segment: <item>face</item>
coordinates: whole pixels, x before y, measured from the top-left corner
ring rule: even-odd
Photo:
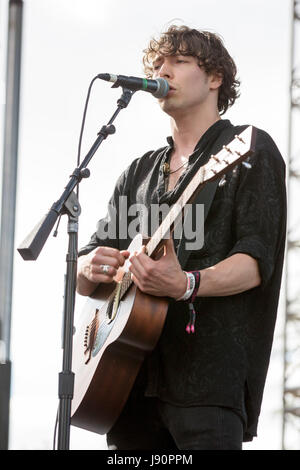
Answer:
[[[164,78],[169,82],[170,90],[167,96],[159,100],[159,104],[164,111],[170,115],[174,116],[179,113],[196,111],[200,107],[206,106],[211,100],[211,93],[215,93],[220,84],[220,80],[212,76],[208,76],[204,70],[199,66],[197,58],[192,56],[176,55],[168,56],[158,55],[153,62],[153,79],[158,78]]]

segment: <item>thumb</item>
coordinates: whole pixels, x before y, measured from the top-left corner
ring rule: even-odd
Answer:
[[[130,256],[130,252],[127,250],[120,250],[120,253],[126,258],[128,258]]]
[[[169,254],[173,253],[171,254],[175,253],[174,243],[172,238],[168,239],[166,239],[165,242],[165,253],[164,253],[165,255]]]

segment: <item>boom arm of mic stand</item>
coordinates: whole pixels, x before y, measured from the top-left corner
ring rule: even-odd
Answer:
[[[97,138],[79,167],[74,170],[68,183],[64,191],[58,201],[54,203],[49,211],[40,221],[23,241],[17,249],[24,260],[36,260],[40,253],[58,217],[65,212],[65,204],[77,184],[79,184],[82,178],[87,178],[90,173],[86,167],[102,142],[109,135],[115,133],[115,128],[112,124],[115,119],[121,110],[122,109],[126,108],[130,101],[134,91],[124,89],[121,98],[117,101],[118,106],[117,109],[106,126],[105,124],[98,133]]]

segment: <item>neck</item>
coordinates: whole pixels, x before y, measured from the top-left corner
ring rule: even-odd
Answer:
[[[216,122],[221,119],[217,110],[210,112],[203,115],[201,112],[197,114],[191,112],[177,116],[171,116],[171,127],[172,135],[175,145],[176,150],[180,153],[185,155],[189,155],[193,152],[196,145],[204,133]]]

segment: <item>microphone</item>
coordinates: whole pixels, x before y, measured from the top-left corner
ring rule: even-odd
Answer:
[[[168,93],[169,89],[169,85],[166,79],[160,78],[153,80],[149,80],[144,78],[130,77],[122,75],[116,75],[104,73],[96,76],[100,79],[114,83],[113,88],[121,86],[134,91],[141,90],[149,92],[153,94],[156,98],[160,98],[165,97]]]

